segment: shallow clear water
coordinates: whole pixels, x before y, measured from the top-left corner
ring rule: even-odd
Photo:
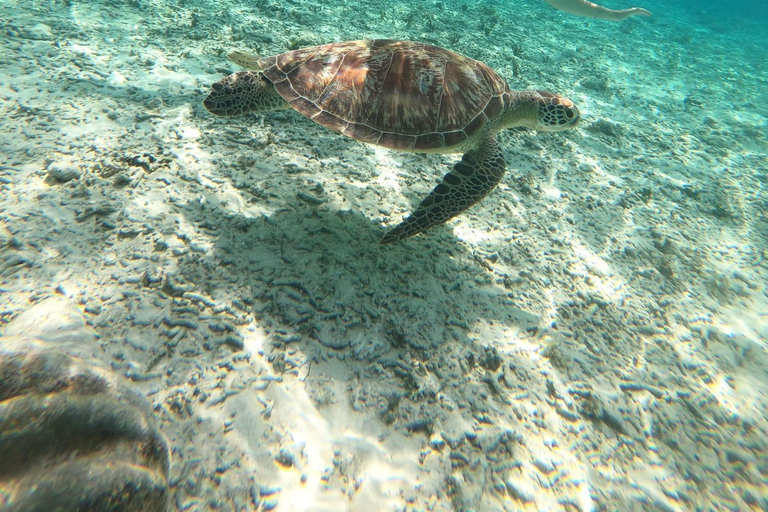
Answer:
[[[763,2],[713,3],[649,0],[639,5],[654,14],[613,23],[559,12],[540,0],[513,2],[438,1],[393,3],[273,1],[0,1],[0,379],[0,462],[0,489],[0,510],[49,510],[52,502],[74,511],[93,498],[90,510],[162,510],[211,510],[387,510],[478,511],[537,510],[768,510],[768,444],[768,220],[766,216],[768,85],[765,56],[767,9]],[[417,39],[487,63],[516,89],[543,89],[570,97],[582,112],[578,129],[555,133],[511,128],[497,135],[507,164],[501,183],[476,205],[443,225],[393,245],[379,246],[380,237],[415,209],[462,155],[398,152],[350,140],[289,110],[216,118],[201,105],[214,82],[241,68],[226,58],[231,49],[267,56],[306,46],[367,38]],[[118,505],[99,505],[96,496],[126,498]],[[606,7],[628,9],[629,1],[613,0]]]

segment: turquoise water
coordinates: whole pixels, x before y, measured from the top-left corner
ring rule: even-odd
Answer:
[[[143,496],[130,504],[89,510],[470,511],[555,510],[604,511],[768,510],[768,220],[766,216],[768,91],[766,5],[757,1],[734,4],[650,0],[639,5],[654,14],[618,22],[587,19],[558,11],[543,2],[353,2],[156,0],[27,2],[0,0],[0,371],[0,462],[0,498],[0,510],[48,510],[52,501],[75,511],[90,496]],[[242,68],[226,58],[233,49],[269,57],[306,46],[379,37],[427,42],[483,62],[507,80],[512,90],[543,89],[571,98],[582,114],[579,127],[559,133],[512,128],[497,135],[507,172],[482,201],[440,226],[386,247],[380,238],[409,215],[461,158],[461,153],[413,154],[361,143],[322,127],[289,108],[234,117],[213,117],[202,104],[213,83]],[[614,10],[635,6],[626,0],[610,0]],[[67,419],[66,428],[48,425],[52,417]]]

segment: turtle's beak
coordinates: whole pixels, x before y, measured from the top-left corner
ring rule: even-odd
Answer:
[[[233,80],[228,76],[220,81],[212,84],[211,90],[207,97],[203,100],[203,104],[206,109],[213,114],[218,116],[235,115],[240,112],[231,112],[234,102],[232,101],[233,89],[227,85]]]
[[[253,92],[260,86],[258,79],[254,77],[251,71],[240,71],[225,77],[212,84],[209,94],[203,101],[204,107],[213,114],[219,116],[232,116],[245,114],[255,109],[253,99],[259,96]]]
[[[548,131],[561,131],[573,128],[578,125],[580,118],[580,114],[579,110],[571,100],[563,96],[545,91],[537,91],[539,94],[539,123],[542,128]]]

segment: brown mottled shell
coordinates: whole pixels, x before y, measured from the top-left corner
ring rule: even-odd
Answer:
[[[485,64],[432,45],[407,41],[383,40],[370,40],[337,43],[301,49],[258,60],[263,72],[274,85],[279,94],[299,112],[321,125],[361,141],[399,150],[433,151],[460,145],[506,108],[510,100],[510,91],[506,81]]]

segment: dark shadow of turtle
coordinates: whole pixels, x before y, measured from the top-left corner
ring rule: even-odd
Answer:
[[[511,304],[503,288],[492,284],[486,270],[469,257],[467,249],[444,227],[431,230],[429,238],[419,237],[391,246],[383,246],[378,243],[384,231],[357,211],[310,207],[298,199],[275,214],[259,218],[227,217],[211,220],[212,210],[188,211],[189,216],[199,222],[215,223],[219,232],[213,256],[224,271],[251,289],[254,315],[263,326],[280,338],[353,353],[359,359],[372,360],[394,348],[429,351],[451,343],[465,344],[469,341],[471,328],[478,320],[519,326],[523,331],[536,329],[539,323],[534,315],[525,313]]]

